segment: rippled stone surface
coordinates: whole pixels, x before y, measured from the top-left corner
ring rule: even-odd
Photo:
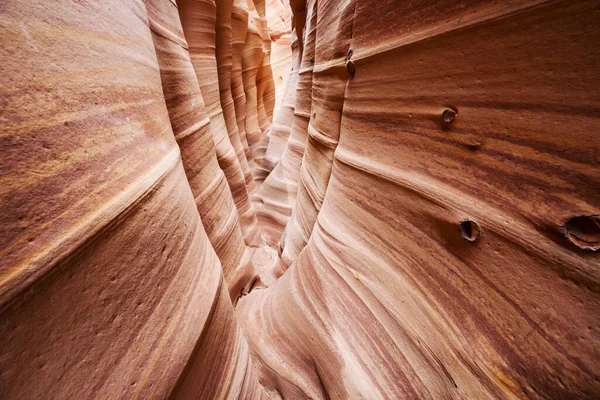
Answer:
[[[316,6],[317,17],[311,112],[298,189],[288,184],[270,198],[296,198],[281,246],[283,275],[269,290],[253,292],[237,305],[263,385],[288,398],[576,398],[596,398],[600,392],[598,376],[599,260],[588,244],[597,240],[599,200],[599,141],[594,137],[599,125],[598,92],[592,88],[597,76],[598,7],[594,2],[584,1],[557,4],[548,2],[454,2],[441,8],[437,2],[405,2],[321,1]],[[296,95],[296,111],[301,97],[300,82]]]
[[[6,0],[2,7],[2,139],[0,143],[0,398],[269,398],[594,399],[600,397],[600,258],[600,195],[600,122],[598,2],[488,1],[467,2],[334,0],[157,0],[85,3]]]
[[[2,28],[3,33],[2,116],[2,205],[0,283],[0,397],[16,399],[51,398],[163,398],[172,395],[184,398],[260,397],[264,394],[253,368],[244,336],[235,318],[227,284],[232,285],[232,293],[240,291],[252,274],[241,270],[239,258],[244,254],[245,247],[234,203],[216,159],[212,134],[174,4],[164,0],[85,3],[65,2],[10,1],[3,3]]]

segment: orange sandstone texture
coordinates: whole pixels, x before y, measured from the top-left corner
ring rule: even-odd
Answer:
[[[241,224],[246,242],[249,246],[259,246],[261,242],[260,232],[254,209],[249,197],[243,170],[238,157],[245,157],[241,147],[237,153],[227,130],[221,102],[219,84],[219,77],[215,52],[216,42],[216,20],[217,12],[214,0],[183,0],[178,2],[180,18],[188,44],[191,58],[210,120],[218,161],[227,178],[234,200],[239,212]]]
[[[242,57],[247,37],[248,29],[248,9],[246,0],[234,0],[232,10],[231,22],[232,30],[232,76],[231,89],[234,102],[237,125],[240,138],[251,172],[256,169],[256,164],[248,143],[246,132],[246,97],[243,76],[243,72]]]
[[[0,172],[0,398],[158,398],[205,399],[269,398],[426,399],[596,399],[600,397],[600,140],[600,92],[595,88],[600,72],[600,10],[596,1],[498,1],[292,0],[130,0],[89,4],[7,0],[2,7],[2,131]]]
[[[226,124],[229,135],[244,174],[247,190],[250,195],[256,189],[256,185],[252,176],[243,144],[240,135],[235,113],[235,107],[232,92],[232,69],[233,65],[232,42],[233,38],[232,31],[232,22],[233,0],[218,0],[217,5],[216,36],[217,40],[216,47],[216,54],[218,66],[218,72],[220,95],[221,103]],[[235,71],[241,75],[239,70]]]
[[[311,114],[313,93],[313,67],[315,63],[315,49],[317,14],[317,1],[309,1],[303,48],[303,55],[298,78],[298,85],[296,103],[294,114],[300,119],[304,119],[308,124],[304,152],[299,175],[297,194],[290,219],[287,224],[279,245],[281,256],[280,262],[275,274],[280,274],[292,264],[306,244],[311,233],[324,198],[332,166],[333,154],[337,144],[336,138],[321,135],[310,123],[311,118],[316,122],[316,106],[315,112]]]
[[[217,161],[210,120],[205,112],[204,103],[191,61],[176,7],[168,0],[146,0],[149,21],[161,75],[163,91],[173,131],[180,148],[184,168],[204,226],[212,245],[220,260],[231,298],[235,302],[242,292],[246,293],[258,279],[251,262],[251,252],[246,249],[239,222],[239,218],[230,189]]]
[[[305,146],[310,107],[312,72],[311,53],[305,54],[304,50],[305,34],[306,3],[299,0],[291,4],[294,11],[294,20],[298,36],[297,65],[292,66],[292,71],[297,70],[297,77],[292,77],[289,81],[297,83],[296,93],[289,98],[294,103],[293,107],[284,107],[279,111],[292,118],[291,122],[286,118],[286,125],[290,126],[290,134],[286,142],[281,158],[255,196],[261,203],[258,212],[258,216],[264,226],[263,235],[269,245],[277,245],[284,229],[290,217],[296,196],[301,164]],[[296,113],[296,108],[300,98],[304,106]],[[278,152],[280,145],[276,145],[274,152]],[[305,66],[303,73],[299,70]],[[293,109],[293,113],[289,112]]]
[[[295,106],[300,57],[299,41],[295,30],[291,34],[291,42],[292,56],[291,67],[288,74],[286,89],[283,96],[282,102],[276,114],[270,130],[270,137],[263,163],[265,167],[270,173],[278,163],[285,148],[291,131],[291,127]]]
[[[188,68],[170,9],[171,4],[148,2],[148,8],[161,7],[160,15],[152,14],[150,24],[144,2],[135,1],[80,3],[62,1],[48,2],[29,0],[3,2],[1,91],[5,101],[2,113],[0,276],[0,397],[8,399],[147,398],[260,398],[264,393],[257,379],[224,282],[220,263],[205,233],[184,168],[165,102],[156,54],[167,52],[166,43],[154,43],[149,24],[156,34],[172,40],[173,63]],[[189,122],[174,118],[181,141],[181,127]],[[204,134],[193,136],[202,143]],[[205,118],[199,113],[197,123]]]
[[[273,117],[273,112],[275,101],[275,88],[273,80],[273,74],[270,63],[271,42],[270,35],[267,25],[265,6],[264,0],[256,0],[254,3],[259,19],[259,32],[262,40],[263,56],[260,68],[257,73],[257,96],[258,102],[257,107],[260,127],[263,132],[267,132]],[[266,149],[266,139],[263,148]],[[264,150],[261,151],[264,155]]]
[[[242,56],[242,68],[243,84],[245,95],[245,131],[248,144],[256,164],[253,176],[260,185],[268,173],[264,168],[263,164],[265,141],[268,141],[267,133],[261,129],[259,118],[259,105],[263,106],[262,99],[259,99],[259,93],[257,84],[258,74],[264,57],[263,42],[261,34],[261,19],[256,10],[252,0],[248,0],[248,25],[246,39],[243,49]]]
[[[335,149],[325,195],[308,242],[296,260],[272,287],[246,296],[237,307],[264,387],[286,398],[504,398],[591,399],[600,397],[600,261],[592,250],[599,240],[600,188],[599,93],[594,87],[599,75],[599,5],[593,1],[557,2],[437,2],[357,1],[317,1],[316,45],[309,138],[325,138]],[[314,163],[314,157],[305,155],[303,162]]]
[[[288,86],[295,87],[295,85],[287,85],[287,79],[288,73],[291,67],[292,56],[291,45],[291,37],[292,25],[290,8],[286,1],[278,0],[266,0],[266,11],[267,27],[269,32],[270,44],[270,61],[275,89],[275,104],[273,112],[273,116],[277,115],[278,110],[282,103],[284,93]]]

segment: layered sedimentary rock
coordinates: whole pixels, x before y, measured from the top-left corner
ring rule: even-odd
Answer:
[[[216,18],[217,12],[214,0],[183,0],[178,2],[180,17],[188,44],[191,58],[210,119],[219,163],[227,178],[236,205],[240,216],[240,221],[247,244],[254,246],[260,245],[261,241],[259,229],[255,213],[249,197],[243,170],[238,157],[245,158],[244,148],[239,148],[237,152],[234,143],[239,147],[242,143],[239,139],[239,132],[228,132],[221,104],[218,69],[215,51],[216,43]],[[235,138],[232,142],[230,135]]]
[[[256,12],[258,16],[258,21],[259,31],[262,41],[263,56],[260,67],[257,73],[256,86],[257,84],[257,96],[258,102],[257,106],[259,126],[263,132],[267,132],[273,117],[273,112],[275,101],[275,88],[273,80],[273,74],[270,63],[271,43],[270,33],[267,26],[265,4],[265,0],[257,0],[253,2],[256,8]],[[251,7],[250,9],[251,14],[253,14]]]
[[[598,3],[593,1],[413,2],[350,0],[157,0],[85,3],[8,0],[2,7],[2,122],[0,172],[0,398],[337,398],[594,399],[600,397],[600,194],[600,124]]]
[[[298,86],[294,114],[300,125],[303,133],[306,124],[305,146],[299,174],[297,193],[291,215],[279,244],[279,250],[282,256],[274,274],[280,274],[288,268],[295,260],[308,241],[324,198],[329,178],[334,152],[337,142],[335,134],[330,136],[323,136],[314,126],[317,120],[316,111],[319,107],[315,102],[315,112],[311,114],[313,94],[313,69],[316,57],[315,49],[317,14],[317,0],[307,2],[307,15],[303,45],[303,54],[298,76]],[[336,127],[328,118],[326,127]],[[313,97],[318,97],[318,91]],[[309,123],[313,119],[313,126]],[[323,117],[318,120],[323,121]]]
[[[251,263],[251,252],[246,248],[239,223],[239,216],[231,192],[224,174],[219,166],[216,155],[211,122],[204,108],[204,102],[195,75],[181,25],[177,8],[168,0],[146,0],[149,22],[161,76],[163,91],[174,135],[181,150],[181,156],[187,178],[206,232],[220,260],[231,298],[235,301],[243,291],[247,293],[259,279]],[[239,140],[239,134],[236,129],[230,137]],[[235,113],[229,115],[235,125]],[[242,155],[241,160],[246,160],[241,148]]]
[[[291,124],[293,120],[293,115],[295,107],[296,91],[299,67],[300,54],[298,38],[295,29],[290,36],[290,46],[292,50],[291,61],[291,66],[288,73],[286,88],[282,98],[282,102],[275,116],[270,128],[270,136],[268,145],[263,162],[264,167],[270,173],[278,163],[285,148],[291,131]]]
[[[290,7],[286,2],[277,0],[266,0],[266,17],[270,43],[270,57],[269,57],[275,88],[275,104],[272,116],[276,115],[281,104],[285,90],[289,87],[295,87],[291,84],[287,85],[287,77],[292,57],[291,47],[291,35],[292,25]]]
[[[232,10],[231,22],[232,30],[232,95],[234,102],[235,111],[238,130],[250,170],[255,171],[257,167],[251,150],[248,143],[246,132],[246,98],[243,74],[243,65],[242,58],[248,31],[248,9],[246,0],[234,0]]]
[[[261,202],[258,211],[258,216],[263,226],[263,236],[269,245],[277,245],[284,229],[290,217],[296,196],[299,174],[306,141],[307,127],[309,119],[313,59],[311,58],[312,50],[305,54],[303,44],[306,40],[304,27],[307,14],[305,1],[297,1],[291,5],[294,11],[295,33],[297,37],[297,44],[292,46],[293,52],[292,65],[289,82],[297,84],[295,90],[286,91],[284,102],[275,121],[275,141],[267,150],[269,165],[275,166],[255,196]],[[303,107],[296,112],[296,105],[301,101]],[[305,67],[304,73],[300,74],[301,67]],[[280,160],[278,153],[282,151]],[[284,140],[286,145],[282,146]]]
[[[242,54],[242,68],[243,83],[245,95],[244,111],[245,115],[245,131],[247,141],[256,165],[253,175],[257,182],[261,183],[266,176],[267,172],[264,168],[263,163],[265,142],[267,140],[267,132],[263,131],[259,119],[259,107],[264,102],[259,98],[258,81],[258,74],[265,55],[263,47],[263,41],[262,37],[265,33],[261,32],[262,26],[261,19],[256,10],[253,1],[249,0],[247,9],[248,15],[248,23],[247,32]]]
[[[325,137],[336,148],[325,196],[306,248],[271,289],[251,293],[238,307],[263,385],[287,398],[551,398],[596,398],[600,392],[598,342],[599,310],[599,258],[591,249],[598,243],[599,183],[598,92],[591,88],[598,75],[597,2],[455,2],[441,7],[435,2],[380,2],[376,8],[369,1],[318,1],[310,138]]]
[[[233,0],[217,2],[216,36],[217,40],[216,47],[216,54],[218,66],[218,71],[220,98],[227,129],[229,133],[230,139],[235,150],[243,172],[248,192],[250,194],[256,189],[256,185],[252,176],[238,127],[235,111],[235,106],[232,93],[233,48],[232,43],[233,39],[232,26]],[[235,71],[241,76],[240,70]]]
[[[188,170],[188,181],[169,119],[171,115],[184,153],[192,147],[199,151],[184,157],[209,164],[210,157],[203,154],[206,135],[194,131],[206,119],[201,112],[192,118],[168,93],[169,115],[160,78],[186,73],[187,57],[172,18],[172,3],[149,1],[151,23],[143,1],[81,3],[39,1],[4,1],[2,18],[2,99],[2,191],[0,286],[0,397],[10,399],[57,398],[163,398],[173,395],[183,398],[259,398],[263,392],[254,372],[245,340],[236,321],[220,264],[203,228],[189,182],[200,188],[194,171]],[[202,99],[175,76],[169,81],[186,96],[187,106]],[[172,56],[159,68],[156,54]],[[226,211],[219,223],[224,223],[229,217]]]

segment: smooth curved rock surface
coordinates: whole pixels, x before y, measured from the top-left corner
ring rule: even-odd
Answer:
[[[264,227],[263,236],[268,244],[273,246],[278,244],[287,223],[291,215],[297,192],[300,170],[306,142],[307,131],[310,115],[313,58],[313,50],[304,52],[304,44],[307,40],[308,35],[304,29],[307,12],[306,1],[298,1],[291,6],[294,11],[295,30],[302,35],[298,37],[297,64],[292,66],[292,73],[297,69],[297,76],[293,76],[289,81],[297,83],[296,93],[289,99],[294,102],[281,110],[284,119],[293,108],[292,120],[285,123],[290,126],[290,133],[280,159],[254,197],[262,203],[257,212]],[[308,14],[309,19],[317,14]],[[308,7],[311,12],[313,7]]]
[[[250,194],[256,189],[256,185],[252,176],[237,124],[237,119],[235,113],[235,106],[232,93],[233,49],[232,15],[233,11],[233,0],[218,0],[217,5],[216,34],[217,41],[215,49],[218,66],[218,72],[220,96],[224,116],[229,136],[241,166],[243,172],[248,193]],[[237,70],[235,72],[241,75],[241,71]]]
[[[219,163],[226,176],[236,205],[240,216],[240,220],[246,244],[256,247],[261,245],[260,231],[254,209],[250,201],[243,171],[238,158],[244,155],[236,151],[228,133],[221,103],[219,85],[219,77],[215,52],[216,42],[216,5],[214,0],[183,0],[178,2],[181,21],[189,47],[190,54],[211,123],[216,150]]]
[[[598,93],[589,89],[597,77],[598,54],[593,49],[600,33],[595,24],[599,12],[595,2],[481,2],[471,5],[460,1],[441,8],[436,2],[381,2],[375,10],[370,1],[339,2],[319,0],[312,108],[311,132],[338,141],[324,199],[308,243],[295,262],[270,289],[251,293],[237,306],[263,385],[287,398],[596,398],[600,392],[598,372],[599,254],[579,248],[562,235],[574,215],[598,215],[598,162]],[[598,225],[588,216],[585,229],[580,222],[578,237],[597,241]],[[351,66],[347,65],[348,50],[352,49]]]
[[[264,168],[263,164],[265,141],[268,141],[267,134],[261,128],[259,120],[259,106],[262,105],[262,99],[259,98],[258,75],[265,53],[263,47],[263,42],[262,21],[258,13],[252,0],[248,0],[248,28],[242,54],[242,68],[243,83],[245,95],[245,126],[246,138],[251,152],[256,165],[253,175],[255,179],[260,185],[268,173]]]
[[[295,106],[300,57],[299,41],[295,29],[290,35],[292,54],[291,66],[288,74],[287,83],[282,102],[271,126],[270,133],[270,138],[263,162],[264,166],[270,173],[279,162],[282,154],[285,149],[291,131],[291,127]]]
[[[202,225],[172,130],[162,88],[156,52],[163,53],[165,42],[155,48],[149,24],[156,27],[172,6],[148,1],[149,7],[160,5],[162,12],[149,20],[144,2],[78,4],[70,2],[40,2],[32,1],[5,1],[2,16],[2,36],[11,39],[2,42],[2,96],[6,101],[2,111],[2,204],[0,282],[0,397],[15,399],[54,398],[193,398],[260,397],[265,394],[257,379],[224,282],[221,266]],[[211,368],[196,368],[209,354]],[[175,121],[178,131],[187,121]]]
[[[279,264],[274,273],[279,276],[296,260],[300,252],[305,246],[310,236],[325,195],[330,175],[334,152],[337,145],[336,137],[328,137],[320,134],[310,122],[312,120],[316,121],[317,105],[312,109],[312,98],[324,93],[313,93],[313,81],[313,69],[316,57],[315,50],[317,15],[317,1],[308,1],[307,8],[307,18],[305,26],[305,36],[303,42],[303,52],[302,63],[299,68],[296,104],[294,111],[295,117],[307,124],[305,144],[299,175],[296,197],[292,212],[279,244],[281,256]],[[335,126],[335,124],[327,123],[327,126]]]
[[[163,91],[174,135],[181,150],[181,155],[187,178],[205,229],[212,245],[219,258],[232,301],[236,300],[243,293],[247,293],[259,279],[251,262],[251,251],[246,248],[239,223],[239,215],[224,174],[218,165],[211,127],[211,122],[205,111],[204,103],[190,58],[177,8],[168,0],[146,0],[146,6],[162,82]]]
[[[298,0],[128,0],[118,3],[7,1],[0,15],[1,42],[0,227],[0,398],[363,399],[595,399],[600,397],[600,169],[599,21],[600,10],[596,1],[436,1]]]
[[[249,146],[246,133],[246,97],[243,76],[243,67],[242,58],[248,31],[248,8],[246,0],[234,0],[232,10],[232,89],[232,95],[234,102],[238,130],[251,173],[257,168],[254,158]]]

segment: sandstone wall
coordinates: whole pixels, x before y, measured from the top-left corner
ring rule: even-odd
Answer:
[[[0,7],[1,42],[0,239],[0,398],[149,398],[214,399],[263,398],[594,399],[600,397],[600,261],[597,250],[600,246],[600,92],[595,88],[600,69],[597,1],[496,1],[292,0],[136,0],[87,2],[7,0]]]
[[[311,113],[305,142],[294,145],[294,127],[283,156],[260,190],[286,166],[285,151],[305,146],[302,166],[290,180],[300,184],[274,185],[264,200],[276,199],[277,206],[295,204],[282,241],[281,269],[289,268],[269,290],[250,293],[238,307],[263,386],[285,398],[597,398],[600,388],[598,377],[599,268],[598,249],[600,196],[597,90],[593,89],[598,72],[598,4],[590,1],[564,2],[421,2],[318,1]],[[302,92],[297,84],[295,126]],[[281,206],[280,215],[287,216],[292,209]],[[273,243],[282,229],[271,229]]]
[[[154,0],[79,4],[71,2],[40,2],[6,1],[2,7],[2,85],[2,205],[0,281],[0,397],[15,399],[44,398],[163,398],[173,395],[183,398],[259,398],[265,394],[258,381],[228,293],[228,282],[232,296],[253,278],[252,272],[237,270],[245,248],[233,200],[216,161],[212,135],[175,6],[170,1]],[[220,264],[209,237],[222,260]],[[217,192],[210,207],[206,203]]]

